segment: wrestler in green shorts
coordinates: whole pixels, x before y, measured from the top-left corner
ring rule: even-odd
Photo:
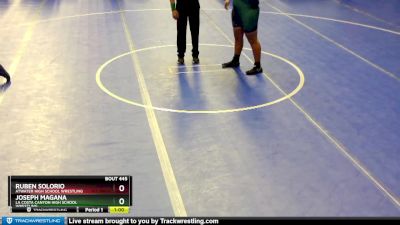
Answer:
[[[258,32],[257,30],[260,11],[259,4],[259,0],[233,0],[232,21],[234,37],[235,37],[234,56],[232,60],[228,62],[222,64],[222,68],[234,68],[239,67],[240,63],[240,55],[242,51],[243,47],[243,36],[246,36],[251,46],[254,58],[254,67],[246,72],[246,75],[257,75],[263,73],[263,70],[261,66],[261,46],[260,42],[258,38]],[[231,0],[225,0],[225,9],[228,10],[231,2]]]
[[[258,21],[259,17],[260,10],[259,5],[259,0],[234,0],[233,3],[232,17],[232,21],[233,27],[239,27],[243,28],[244,32],[247,33],[253,32],[257,30]]]

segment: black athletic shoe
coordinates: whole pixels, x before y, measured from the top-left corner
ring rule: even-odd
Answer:
[[[193,57],[193,64],[199,64],[200,62],[199,58],[197,57]]]
[[[5,78],[7,83],[11,82],[10,81],[10,76],[7,74],[0,74],[0,76],[4,77]]]
[[[222,64],[222,68],[232,68],[239,67],[240,63],[237,61],[232,60],[232,61],[225,63]]]
[[[10,82],[10,77],[6,70],[0,65],[0,76],[3,76],[5,79],[6,77],[7,83]]]
[[[182,57],[183,58],[179,57],[178,58],[178,62],[177,60],[178,65],[184,65],[184,58]]]
[[[263,71],[262,67],[258,67],[254,66],[251,70],[246,71],[246,75],[256,75],[262,73]]]

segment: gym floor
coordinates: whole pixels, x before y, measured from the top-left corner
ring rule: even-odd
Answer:
[[[0,214],[10,215],[7,204],[7,175],[133,175],[133,205],[130,215],[141,216],[400,216],[400,1],[393,0],[260,0],[259,37],[263,48],[262,63],[264,74],[246,77],[242,72],[252,67],[252,53],[247,43],[241,58],[241,69],[222,69],[220,64],[231,59],[233,54],[233,34],[229,11],[224,9],[224,0],[201,0],[200,65],[192,66],[190,54],[191,45],[189,32],[185,67],[176,65],[176,23],[172,18],[168,0],[0,0],[0,62],[10,73],[13,82],[2,86],[0,98]]]

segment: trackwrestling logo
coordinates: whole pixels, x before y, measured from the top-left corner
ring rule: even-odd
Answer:
[[[38,224],[43,225],[64,225],[64,217],[2,217],[2,225],[36,225]]]

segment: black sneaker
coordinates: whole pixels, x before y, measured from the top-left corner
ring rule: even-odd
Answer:
[[[193,57],[193,64],[199,64],[200,62],[199,58],[197,57]]]
[[[177,60],[178,65],[184,65],[184,58],[182,57],[178,57],[178,62]]]
[[[258,67],[254,66],[251,70],[246,71],[246,75],[256,75],[262,73],[263,71],[262,67]]]
[[[6,77],[7,83],[10,82],[10,77],[6,70],[0,65],[0,76],[3,76],[5,79]]]
[[[6,83],[9,83],[10,81],[10,76],[7,74],[0,74],[0,76],[4,77],[6,79]]]
[[[225,63],[222,64],[222,68],[232,68],[239,67],[240,63],[237,61],[232,60],[232,61]]]

